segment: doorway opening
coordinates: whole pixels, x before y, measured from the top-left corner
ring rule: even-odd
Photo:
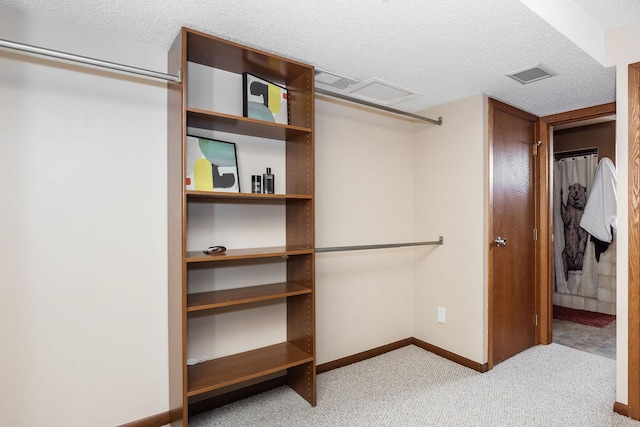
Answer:
[[[550,243],[553,267],[550,272],[551,290],[551,318],[549,335],[550,341],[609,358],[616,359],[616,241],[614,232],[610,242],[602,242],[579,225],[598,167],[606,162],[607,158],[615,169],[615,105],[608,104],[599,108],[595,117],[593,108],[584,110],[581,118],[581,110],[542,119],[549,124],[550,167],[551,173],[550,213],[554,238]]]

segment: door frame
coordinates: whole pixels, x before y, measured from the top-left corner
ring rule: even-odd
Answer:
[[[572,123],[611,115],[616,113],[616,102],[541,117],[539,121],[539,139],[542,143],[538,158],[539,162],[538,166],[540,195],[539,224],[538,254],[539,258],[539,305],[538,309],[539,321],[539,329],[538,334],[539,344],[552,344],[553,269],[554,265],[553,249],[553,229],[552,214],[553,210],[551,194],[552,183],[553,151],[553,144],[551,127],[563,124]]]
[[[627,408],[628,416],[636,420],[640,420],[640,63],[628,65],[628,187],[628,344],[628,399]],[[616,402],[614,410],[623,413],[625,408]]]

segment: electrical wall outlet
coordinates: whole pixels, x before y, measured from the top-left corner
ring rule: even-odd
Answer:
[[[437,311],[438,315],[438,322],[440,323],[445,324],[445,308],[443,307],[438,307]]]

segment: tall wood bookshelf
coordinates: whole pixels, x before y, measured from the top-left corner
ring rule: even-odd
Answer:
[[[182,84],[170,85],[168,92],[168,162],[169,326],[170,400],[173,425],[188,425],[189,404],[213,392],[223,393],[273,377],[286,377],[286,383],[312,405],[316,405],[315,322],[314,185],[314,69],[310,66],[183,27],[169,51],[169,72],[182,74]],[[185,184],[186,134],[193,128],[231,133],[240,138],[247,136],[272,139],[284,144],[286,179],[286,190],[281,194],[231,193],[187,190]],[[189,319],[193,316],[207,316],[221,310],[244,310],[253,304],[280,299],[286,306],[286,341],[258,347],[195,364],[187,365],[189,342]],[[190,245],[188,237],[195,225],[190,223],[188,214],[192,204],[207,204],[238,203],[244,210],[271,204],[284,204],[286,233],[284,246],[228,248],[226,252],[208,255]],[[187,98],[187,88],[198,83],[189,79],[187,62],[240,75],[247,72],[288,88],[288,124],[273,123],[226,112],[190,107]],[[192,292],[189,285],[190,271],[201,268],[214,269],[238,262],[244,265],[258,263],[266,259],[285,259],[286,279],[282,282],[221,289],[215,281],[207,291]],[[248,340],[257,331],[247,331]]]

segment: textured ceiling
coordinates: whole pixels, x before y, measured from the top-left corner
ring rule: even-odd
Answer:
[[[547,115],[614,101],[615,95],[615,70],[601,65],[603,39],[606,30],[640,20],[640,3],[636,0],[567,0],[561,3],[569,8],[534,11],[525,5],[534,1],[496,0],[326,0],[322,1],[280,0],[249,1],[243,0],[184,0],[180,2],[165,0],[55,0],[0,0],[0,4],[19,8],[137,40],[168,48],[182,25],[308,63],[325,70],[360,81],[375,78],[416,92],[420,95],[392,107],[414,112],[482,92],[538,115]],[[555,72],[556,76],[524,86],[505,75],[541,64]]]

